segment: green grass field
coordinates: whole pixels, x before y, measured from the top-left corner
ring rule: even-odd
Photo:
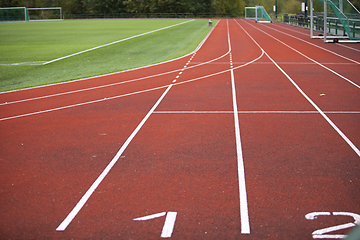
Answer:
[[[0,23],[0,92],[66,81],[125,70],[161,62],[182,56],[193,51],[212,28],[207,27],[207,20],[197,20],[114,44],[44,65],[42,63],[112,42],[190,20],[188,19],[98,19],[94,20],[77,20],[30,22]]]

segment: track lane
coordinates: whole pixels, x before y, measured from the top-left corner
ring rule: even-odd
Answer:
[[[243,141],[244,149],[244,159],[250,159],[244,163],[247,170],[247,176],[251,176],[252,181],[248,181],[249,201],[249,209],[253,228],[252,235],[259,239],[309,239],[314,230],[327,226],[333,226],[342,223],[343,218],[339,217],[326,219],[319,222],[311,222],[304,217],[307,213],[317,211],[343,211],[359,213],[358,201],[355,197],[359,191],[358,167],[354,167],[359,158],[338,134],[317,114],[312,115],[274,114],[265,115],[257,114],[240,114],[240,121],[242,128],[242,137],[248,141]],[[288,81],[286,77],[271,77],[276,73],[268,70],[264,73],[257,73],[262,84],[258,84],[259,100],[253,103],[261,102],[261,98],[266,102],[265,89],[273,89],[272,84],[278,81]],[[277,43],[265,38],[263,34],[252,30],[246,24],[242,24],[267,52],[280,47]],[[288,99],[288,103],[294,102],[301,103],[302,97],[298,92]],[[298,71],[297,74],[289,74],[294,80],[302,85],[298,80],[301,75]],[[272,52],[270,56],[278,59],[283,56]],[[355,129],[349,126],[344,129]],[[311,107],[307,102],[304,106]],[[309,83],[310,87],[317,85]],[[316,80],[316,72],[313,76]],[[247,103],[251,105],[251,100]],[[256,108],[256,104],[252,106]]]

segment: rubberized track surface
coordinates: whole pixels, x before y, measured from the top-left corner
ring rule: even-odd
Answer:
[[[220,21],[200,48],[188,56],[169,62],[135,70],[72,82],[0,94],[0,128],[1,138],[0,239],[156,239],[168,237],[175,239],[311,239],[327,233],[331,237],[345,234],[357,223],[360,212],[360,167],[359,163],[360,129],[360,67],[360,45],[323,44],[320,40],[309,40],[308,31],[279,24],[256,24],[252,21],[228,19]],[[314,231],[351,222],[342,230]],[[137,219],[149,215],[151,219]]]

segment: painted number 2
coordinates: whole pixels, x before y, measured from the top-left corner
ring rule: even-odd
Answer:
[[[355,222],[351,223],[348,223],[330,227],[317,230],[312,233],[313,238],[316,239],[342,239],[346,237],[347,237],[347,235],[339,234],[327,234],[329,233],[340,230],[351,228],[357,226],[355,225],[360,225],[360,215],[358,214],[347,212],[332,212],[333,217],[334,216],[349,216],[353,218]],[[317,218],[317,216],[331,216],[331,212],[313,212],[305,215],[305,218],[309,220],[313,220]]]

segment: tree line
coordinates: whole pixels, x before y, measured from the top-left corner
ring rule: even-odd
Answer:
[[[16,6],[37,8],[40,7],[62,7],[63,14],[100,14],[123,13],[191,13],[195,14],[202,13],[213,13],[244,14],[245,6],[255,6],[257,5],[264,6],[269,13],[273,12],[273,5],[275,5],[275,0],[0,0],[0,7],[16,7]],[[301,3],[305,0],[277,0],[278,9],[278,13],[296,13],[301,11]],[[350,0],[359,10],[360,4],[360,0]]]

